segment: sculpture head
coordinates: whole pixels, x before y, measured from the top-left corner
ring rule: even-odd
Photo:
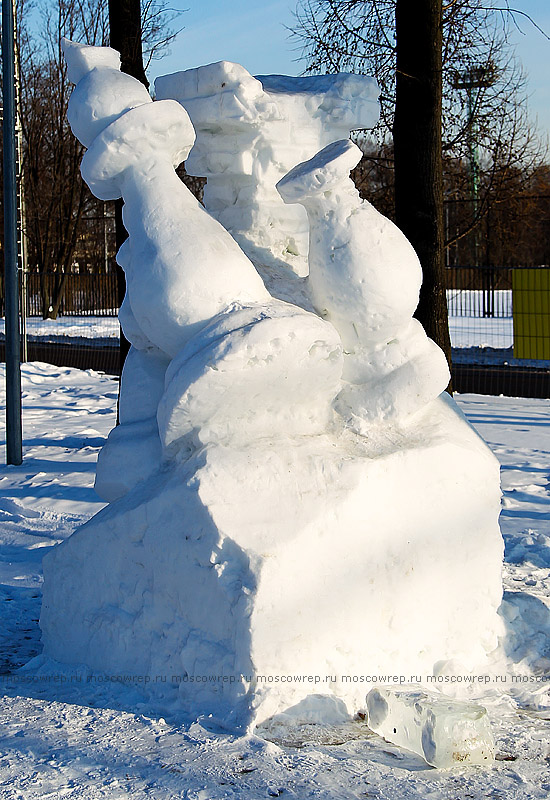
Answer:
[[[343,188],[347,192],[356,190],[348,174],[361,161],[362,151],[350,139],[336,141],[328,145],[312,158],[298,165],[289,171],[275,186],[285,203],[300,203],[307,208],[319,196],[323,197],[328,192]]]
[[[70,81],[76,84],[69,102],[67,117],[74,134],[87,148],[97,136],[112,122],[128,110],[152,101],[145,86],[131,76],[120,72],[120,54],[112,48],[94,47],[73,42],[63,38],[61,45],[68,68],[68,76]]]

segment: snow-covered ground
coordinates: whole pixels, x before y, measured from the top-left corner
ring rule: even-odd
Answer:
[[[369,732],[361,720],[329,729],[300,730],[278,745],[253,736],[239,738],[207,731],[199,722],[187,727],[149,716],[137,683],[123,686],[80,671],[56,675],[36,664],[32,672],[13,672],[41,650],[38,623],[41,592],[41,558],[47,550],[103,506],[93,489],[94,469],[98,451],[114,423],[118,384],[107,376],[35,363],[23,366],[24,464],[0,468],[0,683],[0,796],[3,800],[127,798],[186,798],[190,800],[282,798],[383,798],[399,800],[485,798],[547,798],[550,792],[550,711],[544,683],[520,702],[509,697],[510,679],[486,699],[497,743],[498,759],[491,768],[459,767],[450,772],[429,769],[420,758],[401,750]],[[515,627],[514,660],[535,663],[550,677],[550,401],[462,395],[459,404],[501,461],[504,496],[501,523],[507,546],[504,579],[510,617],[518,613],[526,625]]]
[[[79,338],[90,339],[107,339],[118,340],[120,333],[120,326],[117,316],[88,315],[84,316],[60,316],[55,320],[44,320],[39,317],[28,317],[26,323],[29,340],[55,341]],[[5,330],[5,319],[0,318],[0,336],[4,336]]]
[[[488,348],[502,350],[514,347],[513,346],[512,292],[508,290],[497,290],[493,293],[491,310],[494,316],[489,318],[484,316],[488,301],[486,293],[480,290],[447,290],[447,297],[449,317],[449,328],[452,347],[457,349],[474,348]]]
[[[457,349],[472,348],[489,348],[503,350],[513,347],[513,323],[512,318],[486,318],[458,316],[449,316],[449,329],[452,347]]]

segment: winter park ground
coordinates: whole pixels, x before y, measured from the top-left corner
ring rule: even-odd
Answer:
[[[32,670],[18,674],[17,670],[40,652],[41,561],[43,554],[103,506],[93,489],[94,469],[98,451],[114,423],[118,384],[106,375],[35,363],[23,366],[24,464],[0,469],[0,799],[86,798],[187,798],[191,800],[281,798],[409,798],[461,800],[465,798],[547,798],[550,793],[550,706],[547,685],[510,687],[511,677],[486,691],[483,703],[489,708],[498,756],[492,768],[458,767],[450,771],[430,769],[421,759],[383,741],[359,721],[326,729],[299,730],[277,744],[252,736],[239,738],[206,730],[199,722],[184,727],[148,714],[137,684],[133,686],[101,680],[101,676],[52,671],[35,660]],[[513,631],[514,661],[547,673],[550,665],[550,401],[462,395],[458,403],[501,461],[504,497],[500,524],[507,544],[503,579],[510,606],[519,612]]]

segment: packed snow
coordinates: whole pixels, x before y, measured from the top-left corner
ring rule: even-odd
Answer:
[[[54,672],[37,662],[23,674],[15,671],[40,651],[41,556],[104,506],[93,490],[95,458],[115,420],[118,383],[106,376],[35,363],[23,365],[24,464],[1,468],[0,528],[1,678],[0,797],[23,800],[63,797],[73,800],[94,800],[105,797],[204,800],[257,800],[261,797],[324,798],[343,800],[368,796],[388,800],[448,800],[455,797],[545,799],[550,791],[550,734],[548,684],[550,657],[550,497],[548,491],[550,452],[549,400],[459,396],[459,405],[488,442],[501,464],[503,492],[501,523],[507,549],[503,575],[508,615],[513,620],[507,631],[506,648],[524,671],[523,679],[512,680],[512,671],[480,676],[490,691],[482,700],[491,721],[497,759],[490,768],[459,766],[450,771],[430,769],[422,758],[371,733],[361,719],[350,721],[335,705],[329,725],[319,725],[315,703],[310,703],[309,722],[298,725],[291,719],[282,720],[267,733],[275,743],[255,734],[242,737],[209,731],[199,722],[183,725],[149,713],[142,688],[145,677],[132,670],[116,679],[80,667],[70,672]],[[364,694],[389,677],[365,672]],[[1,364],[2,403],[4,394],[4,368]],[[540,677],[533,680],[537,663]]]
[[[324,675],[324,701],[315,708],[319,720],[339,701],[350,717],[363,706],[362,670],[421,674],[418,684],[484,669],[506,624],[499,614],[503,544],[498,525],[500,493],[498,463],[444,391],[450,377],[446,358],[413,318],[421,282],[421,267],[411,245],[395,226],[359,197],[349,175],[362,153],[349,139],[340,139],[291,169],[276,185],[284,201],[304,205],[309,219],[309,274],[304,283],[307,307],[270,295],[251,260],[220,223],[208,214],[175,175],[174,167],[191,152],[195,134],[187,112],[175,99],[143,100],[134,78],[120,73],[111,58],[84,45],[61,42],[70,73],[78,82],[68,107],[73,131],[88,149],[82,160],[82,176],[99,199],[124,198],[123,216],[129,236],[116,257],[126,274],[127,291],[119,319],[132,348],[121,378],[120,425],[112,431],[98,461],[95,490],[111,504],[45,557],[41,624],[45,659],[71,669],[79,665],[116,676],[129,671],[172,678],[144,684],[150,710],[186,720],[202,718],[231,730],[248,731],[282,713],[298,720],[315,689],[314,675]],[[281,80],[276,81],[273,111],[287,126],[302,125],[302,105],[320,121],[327,110],[347,132],[368,80],[339,76],[325,81],[321,97],[301,90],[286,103]],[[195,71],[201,95],[228,73],[227,64]],[[248,153],[242,141],[232,136],[228,154],[236,164]],[[295,670],[309,678],[300,684],[281,679]],[[218,124],[232,132],[236,121],[223,112]],[[260,125],[262,109],[248,108],[248,115]],[[217,683],[202,680],[209,672],[219,676]]]
[[[439,396],[447,385],[450,377],[446,359],[442,351],[426,335],[422,327],[413,317],[418,302],[422,276],[420,263],[412,246],[398,228],[366,201],[360,199],[349,173],[360,161],[363,152],[347,138],[330,144],[311,159],[294,167],[276,186],[285,203],[301,203],[308,213],[310,242],[309,253],[310,268],[306,282],[315,310],[335,327],[340,335],[344,351],[343,377],[347,382],[337,399],[337,408],[360,433],[366,432],[373,420],[406,418]]]
[[[352,129],[372,127],[379,116],[378,87],[372,78],[362,75],[345,74],[299,77],[268,75],[253,77],[239,64],[223,61],[156,78],[155,84],[156,98],[177,100],[187,109],[198,137],[185,167],[189,174],[207,178],[203,199],[207,210],[224,225],[258,267],[270,291],[274,294],[281,275],[288,281],[295,275],[307,275],[308,229],[306,214],[301,206],[284,206],[275,188],[276,182],[298,163],[313,156],[325,145],[349,135]],[[299,280],[294,280],[293,287],[299,286]]]

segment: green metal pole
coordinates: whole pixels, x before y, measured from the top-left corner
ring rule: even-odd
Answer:
[[[2,53],[3,75],[3,165],[4,187],[4,251],[5,307],[6,371],[6,460],[8,464],[18,465],[22,463],[21,386],[20,356],[19,307],[18,274],[18,236],[17,215],[18,209],[16,167],[16,117],[15,94],[14,53],[14,21],[13,0],[2,0]]]
[[[470,197],[472,204],[472,213],[474,218],[477,217],[479,206],[479,164],[477,142],[476,137],[477,131],[475,115],[474,90],[474,85],[467,86],[468,108],[468,119],[469,117],[468,132],[469,165],[470,177]],[[473,266],[479,267],[479,227],[475,226],[473,233],[473,239],[474,251]]]

